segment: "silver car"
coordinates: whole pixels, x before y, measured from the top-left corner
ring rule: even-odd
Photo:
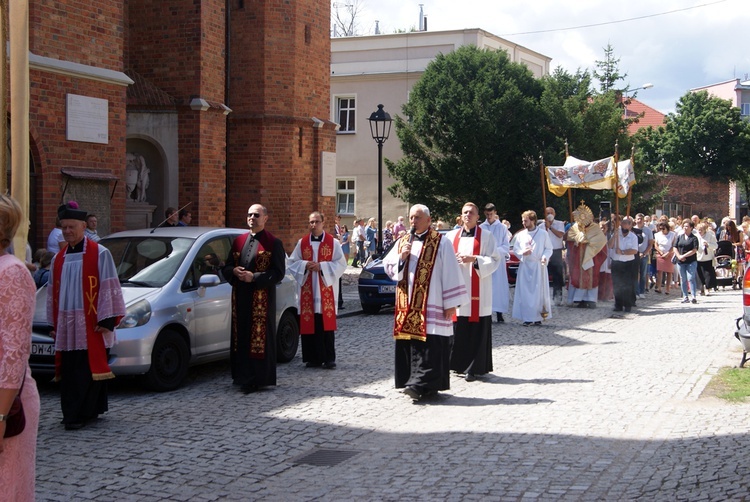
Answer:
[[[219,272],[230,253],[233,240],[248,230],[185,226],[181,227],[135,230],[116,233],[101,240],[99,244],[108,248],[113,256],[122,287],[127,313],[116,330],[117,343],[110,351],[109,365],[116,375],[144,375],[146,384],[155,391],[168,391],[177,388],[186,378],[188,366],[229,358],[231,319],[231,287]],[[277,287],[276,308],[277,338],[277,361],[287,362],[294,358],[298,347],[297,295],[294,281],[288,273]],[[46,317],[47,286],[38,290],[32,342],[31,367],[35,373],[51,373],[54,369],[54,344],[49,334],[52,328]]]

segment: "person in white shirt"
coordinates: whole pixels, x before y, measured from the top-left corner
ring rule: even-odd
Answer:
[[[355,246],[354,253],[354,257],[352,261],[352,266],[356,267],[364,265],[365,257],[364,242],[365,240],[364,219],[358,219],[354,221],[354,227],[352,231],[352,242]]]
[[[638,252],[638,241],[636,235],[631,231],[633,223],[632,217],[624,217],[621,222],[619,228],[615,228],[613,235],[610,239],[608,245],[611,250],[611,268],[615,302],[613,311],[621,311],[630,312],[636,301],[635,284],[633,277],[637,274],[635,256]],[[617,217],[613,215],[613,220],[616,225]]]
[[[508,313],[509,309],[509,287],[506,263],[510,249],[510,233],[507,226],[501,222],[497,213],[496,206],[492,203],[488,203],[484,209],[484,213],[487,219],[479,226],[483,229],[491,232],[494,238],[498,253],[500,257],[500,262],[496,270],[492,275],[492,311],[496,313],[497,322],[504,322],[503,314]]]
[[[547,267],[549,276],[552,278],[553,294],[554,303],[559,306],[563,304],[564,270],[563,252],[564,246],[565,225],[563,221],[555,219],[556,214],[555,209],[548,206],[545,210],[545,217],[544,224],[549,236],[553,251]]]

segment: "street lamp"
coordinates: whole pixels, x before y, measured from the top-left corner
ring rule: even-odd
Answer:
[[[378,222],[377,251],[379,255],[382,254],[382,182],[382,151],[384,142],[388,139],[391,128],[392,120],[389,114],[383,110],[383,104],[378,104],[378,110],[372,113],[368,119],[373,139],[377,142],[378,148]]]
[[[629,101],[635,94],[628,96],[627,94],[635,91],[648,89],[654,86],[652,83],[646,83],[641,86],[633,89],[627,88],[621,91],[623,97],[622,101],[624,105],[624,118],[627,119],[628,117],[627,112],[627,108]]]

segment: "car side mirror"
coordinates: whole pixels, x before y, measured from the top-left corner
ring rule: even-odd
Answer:
[[[199,279],[199,287],[214,287],[220,285],[221,281],[217,274],[203,274]]]

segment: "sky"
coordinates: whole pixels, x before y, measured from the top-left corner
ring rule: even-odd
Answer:
[[[418,27],[420,7],[422,3],[429,31],[479,28],[552,58],[550,71],[559,66],[573,74],[578,68],[594,70],[596,61],[605,59],[604,48],[611,44],[621,74],[627,74],[621,88],[635,89],[651,82],[652,88],[637,91],[637,99],[664,113],[674,112],[677,100],[693,88],[738,78],[742,81],[750,80],[750,46],[745,35],[750,29],[750,2],[742,0],[631,0],[620,2],[596,0],[346,0],[341,0],[338,5],[359,4],[358,35],[374,34],[376,19],[383,34]]]

